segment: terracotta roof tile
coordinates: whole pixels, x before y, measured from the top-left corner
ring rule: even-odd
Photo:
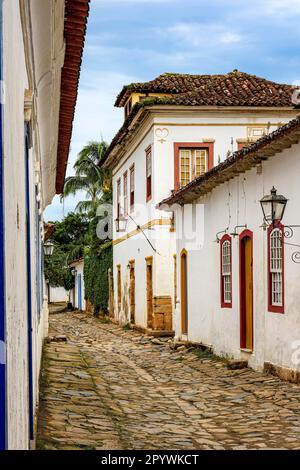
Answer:
[[[156,105],[199,106],[270,107],[293,107],[292,97],[295,87],[284,84],[280,84],[252,75],[238,71],[234,71],[224,75],[202,75],[164,74],[149,82],[132,84],[124,87],[117,99],[116,106],[123,106],[132,92],[151,93],[169,93],[175,95],[171,97],[150,97],[136,104],[127,118],[121,128],[112,141],[103,159],[104,163],[116,145],[120,144],[129,134],[129,126],[140,109],[147,106],[148,107]]]
[[[75,109],[77,99],[80,71],[86,31],[86,26],[89,13],[89,4],[90,0],[65,0],[65,28],[64,32],[66,45],[65,60],[62,71],[61,84],[61,96],[59,125],[58,148],[57,160],[56,189],[57,194],[61,193],[63,189],[72,134]]]
[[[171,98],[169,103],[184,105],[209,105],[232,106],[287,106],[291,105],[291,96],[293,89],[292,85],[280,84],[256,76],[241,72],[237,70],[224,75],[195,75],[173,74],[168,73],[161,75],[154,80],[143,83],[135,83],[125,86],[117,98],[115,106],[124,106],[125,102],[132,92],[149,93],[167,93],[174,94],[174,98]]]

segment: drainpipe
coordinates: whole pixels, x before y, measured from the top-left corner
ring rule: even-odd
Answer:
[[[0,0],[0,88],[1,86],[0,93],[0,450],[5,450],[7,447],[7,433],[6,424],[7,420],[6,401],[6,337],[5,333],[6,329],[5,314],[5,260],[4,215],[4,191],[3,187],[4,183],[3,166],[3,105],[4,98],[3,93],[3,0]]]

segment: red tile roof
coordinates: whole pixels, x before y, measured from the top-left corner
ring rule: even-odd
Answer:
[[[159,205],[160,208],[174,204],[183,204],[188,203],[211,191],[214,188],[235,176],[241,172],[247,170],[287,148],[300,141],[300,116],[299,116],[270,134],[263,137],[253,144],[234,153],[226,160],[203,175],[197,178],[184,187],[172,193],[172,195],[162,201]]]
[[[86,30],[87,21],[89,13],[89,4],[90,0],[65,0],[65,35],[66,49],[64,65],[62,70],[61,85],[61,96],[59,126],[58,146],[57,163],[56,186],[56,194],[60,194],[63,190],[72,133],[74,116],[77,99],[79,80]]]
[[[293,107],[292,98],[295,87],[284,84],[280,84],[252,75],[238,71],[234,71],[224,75],[198,75],[164,74],[152,81],[144,83],[137,83],[125,86],[116,101],[116,106],[123,106],[132,92],[149,93],[169,93],[175,95],[170,97],[150,97],[136,104],[120,129],[113,139],[103,159],[103,165],[115,147],[135,131],[135,127],[128,129],[141,108],[161,105],[188,106],[218,106],[249,107]]]
[[[127,99],[132,92],[146,93],[165,93],[175,95],[167,100],[168,104],[189,105],[246,106],[290,106],[293,87],[290,85],[276,83],[257,76],[245,73],[236,70],[225,75],[201,75],[173,74],[169,73],[163,74],[151,81],[143,83],[135,83],[125,86],[117,98],[115,105],[120,107],[124,105]]]

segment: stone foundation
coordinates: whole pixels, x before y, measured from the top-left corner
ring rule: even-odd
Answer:
[[[300,383],[300,371],[295,370],[293,369],[285,368],[281,366],[277,366],[267,362],[265,362],[264,365],[264,372],[268,374],[276,376],[283,380],[294,383]]]
[[[155,296],[153,299],[153,317],[152,330],[161,330],[172,331],[172,300],[171,296]]]

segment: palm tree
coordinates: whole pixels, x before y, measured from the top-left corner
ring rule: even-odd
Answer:
[[[62,198],[65,198],[70,195],[74,195],[80,191],[86,192],[86,199],[78,203],[75,209],[76,212],[89,214],[91,216],[95,215],[98,205],[103,202],[108,202],[111,196],[111,175],[110,171],[102,168],[100,166],[102,158],[108,146],[106,142],[103,141],[99,142],[91,141],[80,152],[74,165],[75,175],[67,178],[65,182]]]

